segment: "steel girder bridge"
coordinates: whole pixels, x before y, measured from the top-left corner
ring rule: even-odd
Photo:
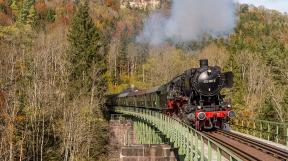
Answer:
[[[157,111],[153,111],[148,109],[135,108],[127,107],[115,107],[114,112],[120,113],[137,118],[137,119],[147,123],[142,125],[145,126],[150,125],[150,130],[153,128],[160,132],[168,139],[170,143],[173,147],[178,149],[178,155],[184,157],[180,160],[189,161],[197,161],[195,160],[206,161],[215,160],[219,161],[224,160],[223,155],[227,156],[227,160],[234,161],[241,161],[241,159],[236,156],[226,148],[219,144],[215,142],[200,132],[197,131],[191,127],[177,120],[167,116]],[[148,137],[153,140],[154,135],[149,135]],[[143,131],[144,126],[140,131]]]
[[[115,112],[119,113],[135,118],[136,121],[134,122],[135,130],[137,136],[137,140],[142,144],[158,144],[162,143],[167,142],[175,148],[178,149],[178,155],[181,156],[180,159],[186,161],[206,161],[215,160],[219,161],[221,160],[240,161],[241,159],[232,153],[230,150],[214,141],[202,133],[183,123],[175,119],[165,115],[157,111],[147,109],[127,107],[122,107],[118,106],[114,108]],[[262,138],[276,142],[288,145],[288,128],[287,124],[282,124],[274,122],[265,121],[261,120],[244,119],[239,119],[231,122],[232,126],[242,132],[247,133]]]

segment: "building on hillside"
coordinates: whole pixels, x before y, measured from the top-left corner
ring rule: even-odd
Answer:
[[[147,9],[153,9],[160,8],[161,6],[161,4],[163,0],[121,0],[121,8],[126,8],[130,7],[130,8]],[[166,1],[168,0],[164,0]]]

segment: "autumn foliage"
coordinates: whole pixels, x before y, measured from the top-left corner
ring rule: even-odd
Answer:
[[[7,26],[7,25],[11,25],[12,23],[12,21],[10,17],[4,13],[2,12],[0,12],[0,25]]]
[[[5,100],[4,94],[1,90],[0,92],[0,110],[4,108]]]
[[[55,0],[41,0],[33,1],[26,16],[36,22],[28,24],[19,21],[24,0],[13,0],[13,5],[0,0],[0,138],[0,160],[76,160],[101,160],[105,160],[107,136],[98,134],[107,134],[107,123],[104,117],[98,117],[101,109],[105,109],[103,97],[92,97],[98,94],[98,86],[105,87],[108,93],[117,93],[133,85],[141,89],[148,89],[165,83],[189,68],[198,67],[198,60],[202,58],[208,58],[211,65],[221,66],[225,71],[233,70],[235,78],[234,87],[230,90],[223,91],[227,98],[232,100],[233,107],[240,115],[282,122],[288,121],[288,16],[275,11],[243,5],[239,11],[239,22],[234,33],[225,38],[216,40],[211,38],[206,42],[188,42],[184,44],[175,44],[167,42],[161,46],[151,46],[137,41],[137,35],[143,30],[143,21],[149,12],[142,10],[125,8],[120,10],[120,0],[90,1],[90,10],[72,23],[75,5],[72,0],[63,1]],[[71,23],[75,33],[70,35],[70,46],[68,45],[67,36]],[[93,62],[101,58],[100,64]],[[97,70],[91,66],[96,67],[103,70]]]

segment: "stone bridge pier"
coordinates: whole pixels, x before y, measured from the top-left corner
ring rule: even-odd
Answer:
[[[130,118],[127,116],[123,117],[123,115],[112,115],[109,123],[110,125],[110,132],[111,130],[110,137],[110,147],[111,147],[110,151],[112,152],[111,157],[108,161],[178,161],[174,153],[174,149],[169,145],[164,143],[167,141],[159,131],[141,121]]]

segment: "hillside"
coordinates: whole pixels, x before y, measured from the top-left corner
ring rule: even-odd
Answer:
[[[287,79],[288,46],[287,37],[287,31],[288,19],[287,15],[283,15],[275,11],[271,11],[260,8],[256,8],[245,6],[241,6],[240,20],[237,28],[235,34],[231,36],[229,42],[226,46],[231,55],[228,64],[229,67],[237,71],[236,86],[234,89],[235,94],[233,98],[242,108],[247,108],[246,110],[253,114],[259,115],[263,118],[271,120],[277,120],[282,122],[287,121],[287,100],[288,96]]]
[[[173,43],[168,41],[160,46],[152,46],[147,43],[138,43],[137,37],[143,28],[144,19],[149,15],[149,11],[135,8],[121,8],[118,0],[93,0],[85,7],[70,0],[66,1],[22,0],[0,0],[0,139],[0,160],[105,160],[107,153],[108,134],[106,109],[104,105],[105,94],[118,92],[132,85],[142,89],[148,89],[166,82],[178,74],[189,68],[197,66],[199,58],[208,58],[211,65],[218,65],[227,71],[232,70],[235,75],[235,86],[230,90],[225,91],[227,98],[232,100],[234,109],[241,115],[282,122],[288,122],[288,16],[275,11],[244,5],[239,6],[237,27],[234,32],[225,38],[214,39],[210,37],[200,42]],[[171,9],[164,4],[161,9],[167,14]],[[86,53],[83,57],[78,53]]]

